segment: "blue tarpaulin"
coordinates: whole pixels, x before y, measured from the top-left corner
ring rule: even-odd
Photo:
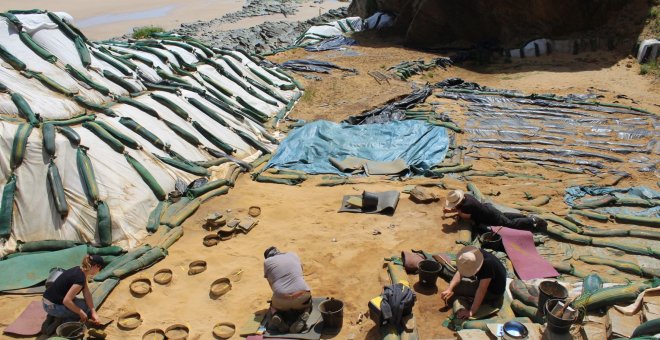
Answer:
[[[647,200],[653,200],[660,199],[660,192],[644,186],[620,188],[611,187],[593,186],[589,187],[585,186],[574,186],[566,189],[566,193],[564,197],[565,202],[570,206],[574,206],[577,199],[587,196],[601,197],[607,195],[613,196],[619,198],[624,198],[628,197],[635,198],[639,198]],[[594,209],[598,212],[606,214],[623,214],[639,216],[654,217],[660,217],[660,207],[656,206],[647,209],[643,209],[634,207],[605,207]]]
[[[317,121],[309,123],[291,132],[286,139],[282,141],[276,153],[265,168],[300,170],[310,174],[333,174],[346,175],[330,163],[330,156],[341,160],[350,156],[377,161],[393,161],[401,158],[410,168],[413,173],[422,174],[432,166],[439,163],[444,159],[448,149],[449,139],[445,128],[428,124],[422,121],[407,120],[376,124],[359,125],[339,124],[327,121]]]

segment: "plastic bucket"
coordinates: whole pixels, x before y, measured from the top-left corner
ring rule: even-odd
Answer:
[[[433,260],[424,260],[419,263],[419,282],[424,286],[431,287],[435,287],[437,279],[441,269],[441,265],[437,262]]]
[[[86,330],[86,326],[79,322],[66,322],[57,327],[56,331],[56,335],[63,338],[68,339],[83,339]]]
[[[483,234],[482,234],[479,239],[480,239],[481,247],[486,249],[490,249],[498,251],[502,251],[504,248],[503,249],[502,239],[500,235],[492,232],[487,232]]]
[[[550,299],[545,302],[545,310],[547,322],[547,326],[549,330],[555,334],[564,334],[568,333],[572,325],[576,319],[575,317],[571,319],[564,319],[556,316],[551,312],[557,303],[564,300],[556,299]]]
[[[551,299],[555,299],[563,301],[568,297],[568,293],[567,289],[558,283],[554,281],[544,281],[539,284],[539,292],[538,315],[544,315],[545,311],[544,309],[546,302]]]
[[[339,330],[342,328],[343,320],[343,308],[344,304],[341,300],[333,299],[322,301],[319,306],[319,311],[321,312],[324,328],[324,330]]]

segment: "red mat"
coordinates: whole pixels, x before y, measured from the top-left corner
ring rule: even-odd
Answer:
[[[27,307],[12,324],[11,324],[2,332],[6,333],[25,336],[35,336],[41,332],[41,327],[46,318],[47,315],[43,308],[42,302],[38,301],[32,301]]]
[[[499,229],[498,235],[501,235],[504,247],[509,258],[517,274],[521,280],[526,280],[540,278],[556,277],[560,275],[547,260],[539,255],[535,247],[533,238],[533,234],[529,231],[519,230],[503,227],[492,227],[494,232]]]

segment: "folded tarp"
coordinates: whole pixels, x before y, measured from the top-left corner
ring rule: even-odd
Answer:
[[[66,269],[80,265],[82,261],[83,257],[87,255],[87,245],[81,245],[76,247],[57,251],[26,255],[0,261],[0,291],[10,290],[24,288],[32,286],[46,280],[49,274],[51,268],[59,267]]]
[[[387,162],[381,162],[373,161],[356,157],[347,157],[346,159],[340,160],[333,158],[329,158],[330,162],[342,172],[348,172],[363,171],[368,175],[381,175],[400,174],[409,168],[404,161],[400,159]]]
[[[391,215],[393,214],[398,203],[400,194],[399,191],[373,192],[364,191],[361,195],[347,195],[343,197],[342,204],[338,212],[370,213],[381,213]]]
[[[420,121],[409,120],[378,124],[356,125],[338,124],[326,121],[319,121],[313,122],[291,132],[287,138],[281,143],[279,148],[265,168],[270,168],[300,170],[310,174],[329,174],[348,175],[341,171],[330,162],[329,158],[344,159],[352,156],[379,162],[389,162],[399,159],[403,160],[413,173],[422,174],[433,165],[442,162],[448,150],[449,139],[445,128],[428,124]]]

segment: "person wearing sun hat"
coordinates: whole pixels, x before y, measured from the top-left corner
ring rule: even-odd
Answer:
[[[474,221],[478,229],[484,232],[488,230],[490,226],[503,226],[516,229],[529,230],[544,230],[547,226],[547,222],[539,217],[533,216],[528,216],[517,213],[504,213],[500,211],[491,204],[487,203],[482,203],[473,196],[465,193],[461,190],[453,190],[448,193],[445,202],[444,213],[457,212],[457,216],[462,219]]]
[[[459,319],[467,319],[476,314],[483,303],[490,305],[497,308],[501,307],[506,286],[506,270],[501,262],[493,255],[474,246],[464,246],[457,254],[456,264],[457,270],[447,289],[441,292],[440,297],[448,304],[457,299],[461,306],[456,315]]]

